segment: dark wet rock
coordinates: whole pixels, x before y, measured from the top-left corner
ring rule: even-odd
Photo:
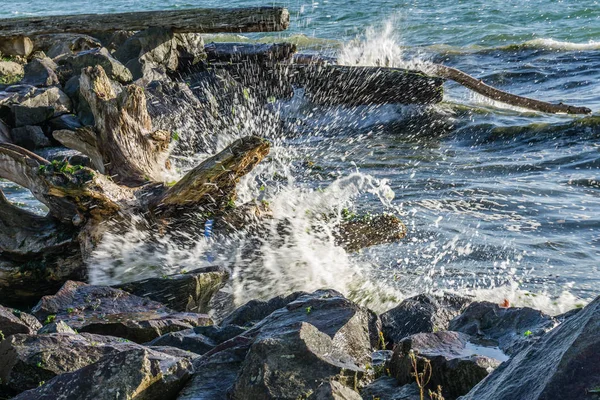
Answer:
[[[3,37],[0,43],[0,53],[6,56],[14,56],[27,57],[33,52],[34,48],[32,41],[27,37],[10,37],[12,38]]]
[[[118,288],[141,297],[145,297],[163,304],[177,311],[205,313],[209,311],[209,303],[213,295],[224,286],[229,277],[229,273],[223,268],[216,267],[214,268],[204,268],[180,274],[170,275],[164,278],[151,278],[119,285]]]
[[[132,73],[134,80],[144,78],[149,82],[153,80],[159,80],[164,78],[166,72],[174,72],[178,66],[178,57],[177,42],[171,29],[159,27],[154,27],[138,32],[125,41],[114,53],[115,58],[127,66]]]
[[[295,399],[307,396],[316,391],[320,385],[333,379],[340,381],[346,386],[355,387],[365,375],[365,370],[356,364],[356,360],[343,350],[337,347],[331,337],[310,323],[304,322],[297,322],[286,327],[286,329],[261,332],[254,341],[243,363],[230,395],[231,399],[239,400],[251,398],[256,399]]]
[[[68,33],[64,33],[60,34],[36,35],[33,39],[35,46],[35,50],[43,51],[49,57],[54,59],[60,56],[68,55],[72,55],[79,52],[96,48],[102,47],[101,43],[97,40],[90,36],[82,34]]]
[[[600,350],[600,297],[598,297],[582,310],[551,331],[542,336],[539,340],[515,355],[508,361],[504,363],[465,396],[461,400],[511,400],[515,399],[544,400],[560,399],[565,400],[576,400],[597,399],[599,395],[592,390],[600,386],[600,364],[599,360]]]
[[[5,77],[15,77],[24,75],[24,70],[23,65],[16,62],[10,61],[0,61],[0,78]]]
[[[388,376],[382,376],[364,387],[361,391],[362,399],[367,400],[379,399],[384,400],[420,400],[420,394],[419,389],[416,383],[400,386],[395,378]]]
[[[56,72],[58,66],[51,58],[46,57],[44,58],[34,58],[24,67],[24,77],[22,83],[40,87],[45,87],[57,85],[59,82]]]
[[[202,357],[194,361],[194,366],[195,372],[192,378],[179,394],[178,400],[208,400],[227,399],[227,393],[232,387],[236,379],[239,370],[247,354],[248,347],[244,345],[232,346],[214,354],[208,357]]]
[[[62,130],[77,130],[83,126],[81,122],[78,117],[72,114],[64,114],[57,117],[53,118],[48,121],[49,126],[53,131]]]
[[[51,333],[40,335],[33,335],[17,334],[0,343],[0,355],[3,362],[0,365],[0,376],[5,388],[14,393],[20,392],[38,387],[40,381],[48,381],[58,375],[74,371],[93,363],[105,356],[132,349],[139,349],[143,347],[120,338],[89,334],[85,333],[80,335],[69,333]]]
[[[82,69],[86,67],[100,65],[104,70],[109,78],[117,81],[121,83],[130,83],[133,79],[131,72],[120,62],[111,55],[106,48],[95,48],[97,49],[86,50],[60,60],[58,64],[62,67],[60,73],[63,80],[65,81],[72,77],[80,74]]]
[[[336,381],[330,381],[322,384],[313,394],[308,397],[308,399],[313,400],[362,400],[362,397],[355,391],[347,387]]]
[[[53,322],[46,325],[39,329],[38,334],[64,333],[65,334],[77,334],[77,332],[66,324],[64,321],[59,321],[57,322]]]
[[[280,295],[266,301],[264,300],[252,300],[243,305],[235,310],[223,319],[220,325],[223,326],[234,325],[244,327],[250,327],[262,320],[275,311],[284,307],[291,302],[296,300],[301,296],[305,296],[309,294],[305,292],[295,292],[286,296]]]
[[[297,46],[295,44],[283,42],[283,43],[262,44],[250,43],[230,43],[221,42],[217,43],[208,43],[205,47],[208,62],[215,62],[236,63],[240,62],[245,63],[251,62],[258,63],[274,63],[288,61],[292,59],[293,55],[297,50]]]
[[[16,310],[0,306],[0,341],[7,338],[12,335],[17,334],[29,334],[34,333],[41,328],[41,324],[32,315]]]
[[[13,121],[15,127],[35,126],[43,123],[54,116],[54,108],[49,106],[31,107],[19,105],[16,105],[11,107]]]
[[[23,126],[25,127],[13,128],[11,134],[13,143],[24,148],[32,151],[46,147],[52,146],[52,143],[45,135],[41,127],[37,126]]]
[[[149,346],[168,346],[178,348],[184,350],[193,352],[200,355],[204,354],[213,349],[217,344],[215,341],[201,334],[196,333],[193,329],[189,329],[170,333],[159,337],[148,343]]]
[[[218,344],[222,343],[231,339],[247,331],[246,329],[235,325],[223,326],[209,325],[207,326],[201,326],[193,328],[193,331],[198,334],[205,336],[211,339]]]
[[[382,331],[390,349],[397,343],[406,337],[418,333],[433,332],[447,330],[450,321],[457,316],[467,307],[471,300],[468,298],[451,294],[446,294],[439,296],[424,294],[420,295],[406,299],[396,307],[386,312],[381,315],[382,327]]]
[[[22,393],[14,399],[19,400],[46,400],[67,399],[90,400],[112,400],[116,398],[122,399],[151,400],[168,400],[177,398],[177,394],[188,379],[192,371],[192,366],[189,360],[175,357],[145,349],[134,349],[106,357],[99,361],[73,372],[60,375],[47,382],[38,388]]]
[[[506,354],[514,354],[537,339],[547,331],[555,327],[558,323],[555,319],[538,310],[526,307],[522,308],[513,307],[505,308],[491,302],[477,302],[470,305],[462,314],[451,321],[449,327],[453,331],[462,332],[482,340],[489,340],[498,345]]]
[[[207,315],[194,313],[177,313],[161,304],[151,300],[132,295],[124,291],[108,287],[88,285],[80,282],[67,281],[55,296],[44,296],[31,312],[42,321],[63,321],[72,328],[80,332],[85,332],[110,335],[121,337],[140,343],[148,342],[166,333],[187,329],[201,325],[211,325],[212,321]]]
[[[11,129],[10,128],[4,121],[0,119],[0,143],[12,143]]]
[[[413,351],[417,356],[419,371],[423,371],[424,359],[428,359],[431,364],[431,379],[427,389],[435,390],[439,384],[442,388],[444,397],[448,400],[453,400],[465,394],[499,365],[501,361],[485,356],[476,354],[474,349],[468,346],[469,340],[468,335],[456,332],[447,332],[424,333],[413,335],[404,339],[395,347],[391,365],[391,372],[400,385],[409,384],[415,381],[412,375],[414,371],[409,355]]]
[[[65,93],[67,94],[72,101],[73,105],[73,110],[83,125],[94,126],[95,120],[89,104],[85,98],[81,95],[80,91],[79,74],[71,78],[65,83],[64,88]]]

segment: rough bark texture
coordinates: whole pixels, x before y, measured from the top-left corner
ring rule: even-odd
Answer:
[[[589,108],[573,106],[561,103],[554,104],[511,94],[492,87],[487,85],[481,81],[457,69],[441,65],[435,65],[435,75],[452,80],[484,96],[500,102],[515,106],[548,113],[585,114],[589,114],[592,112]]]
[[[93,14],[0,19],[0,37],[15,37],[54,33],[84,33],[88,34],[121,30],[138,31],[153,27],[163,27],[171,29],[175,32],[188,33],[249,32],[268,32],[285,30],[289,25],[289,13],[287,9],[279,7],[257,7],[253,8],[241,8],[197,9],[139,12],[97,15]]]

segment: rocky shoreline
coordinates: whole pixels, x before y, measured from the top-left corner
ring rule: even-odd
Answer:
[[[124,290],[69,281],[54,295],[45,296],[29,313],[0,306],[0,398],[29,399],[298,399],[362,399],[419,400],[420,392],[414,376],[415,370],[426,373],[425,398],[439,387],[444,399],[597,399],[600,297],[585,307],[554,317],[530,308],[506,307],[449,294],[442,296],[422,295],[407,299],[394,308],[380,315],[347,299],[337,291],[324,289],[311,293],[299,292],[262,301],[254,300],[223,316],[211,308],[217,287],[201,276],[214,272],[195,271],[162,281],[164,287],[177,288],[170,299],[163,296],[164,303],[157,302],[154,290],[161,282],[145,280],[124,286]],[[197,285],[182,285],[184,276]],[[199,297],[206,305],[197,308]],[[187,305],[178,299],[189,297]]]
[[[153,28],[144,31],[94,35],[62,34],[3,40],[0,47],[4,57],[0,65],[0,176],[30,189],[51,211],[47,218],[24,212],[0,197],[0,398],[31,399],[326,399],[411,400],[429,397],[429,389],[446,400],[600,399],[600,297],[583,308],[554,318],[529,308],[505,307],[454,295],[413,297],[380,316],[331,289],[287,294],[266,301],[254,300],[234,310],[231,297],[223,288],[230,276],[227,269],[216,267],[121,284],[114,287],[87,285],[86,259],[107,228],[100,222],[126,215],[131,210],[148,217],[148,226],[157,234],[187,225],[186,209],[202,207],[217,233],[238,229],[260,229],[259,219],[268,217],[268,205],[251,203],[232,208],[237,181],[268,154],[268,142],[256,137],[243,137],[172,184],[159,181],[157,167],[172,168],[165,154],[170,147],[181,155],[210,150],[214,132],[232,129],[236,106],[254,102],[268,110],[271,100],[290,97],[296,84],[314,82],[306,88],[313,102],[327,104],[348,100],[337,90],[347,77],[345,68],[336,68],[334,81],[318,66],[281,68],[281,63],[291,63],[296,49],[292,44],[204,46],[203,36]],[[338,243],[350,251],[403,238],[406,229],[395,215],[341,218],[334,234]],[[440,79],[391,71],[386,79],[422,82],[422,101],[440,101]],[[368,82],[366,102],[396,102],[399,97]],[[191,123],[201,133],[191,138],[180,135]],[[363,94],[351,97],[350,105],[365,100]],[[207,182],[218,188],[212,192],[205,190]]]

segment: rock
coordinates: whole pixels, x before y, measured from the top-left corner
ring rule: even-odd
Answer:
[[[40,107],[49,107],[53,108],[55,116],[71,112],[72,110],[72,103],[68,95],[57,87],[52,87],[45,89],[37,89],[21,102],[20,105],[33,108]]]
[[[195,362],[196,372],[192,380],[181,393],[180,399],[206,399],[225,398],[226,392],[231,399],[296,398],[314,393],[318,387],[331,380],[336,380],[349,387],[359,385],[367,378],[366,365],[370,360],[370,355],[378,340],[379,322],[374,313],[351,302],[334,290],[320,290],[310,294],[302,294],[282,308],[277,309],[245,332],[218,345]]]
[[[131,37],[137,32],[131,31],[118,30],[113,32],[98,32],[91,35],[92,36],[100,41],[102,45],[108,49],[112,54],[127,41]]]
[[[85,98],[81,95],[80,91],[79,74],[71,78],[65,83],[64,88],[65,93],[69,96],[73,103],[74,111],[79,119],[83,125],[91,126],[95,126],[95,120],[89,104]]]
[[[52,59],[47,57],[43,58],[34,58],[24,67],[24,77],[22,81],[25,84],[42,87],[57,85],[59,82],[56,72],[58,67]]]
[[[0,61],[0,78],[5,77],[24,76],[24,69],[22,65],[18,63],[11,61]]]
[[[174,36],[178,53],[178,70],[182,70],[190,67],[206,59],[206,55],[203,37],[200,33],[175,33]]]
[[[362,399],[367,400],[379,399],[384,400],[420,400],[420,392],[416,382],[409,385],[400,386],[395,378],[387,376],[382,376],[363,388],[361,391]]]
[[[17,334],[0,343],[0,353],[3,361],[0,365],[0,378],[5,386],[14,393],[18,393],[38,387],[40,381],[48,381],[54,377],[63,373],[75,371],[99,360],[105,356],[132,349],[140,349],[144,347],[119,338],[84,333],[80,335],[69,333],[50,333],[41,335],[35,335]]]
[[[212,320],[205,314],[187,313],[176,313],[172,310],[159,303],[130,294],[121,290],[108,287],[88,285],[80,282],[67,281],[55,296],[44,296],[31,312],[41,321],[48,320],[63,321],[72,328],[80,332],[107,334],[124,338],[140,343],[148,342],[166,333],[187,329],[195,326],[212,324]]]
[[[256,338],[245,359],[230,395],[231,400],[254,399],[295,399],[308,396],[316,390],[320,385],[333,379],[342,381],[344,385],[353,387],[362,380],[366,371],[356,364],[354,359],[335,345],[331,337],[310,323],[300,322],[287,326],[285,330],[276,330],[263,332]]]
[[[409,356],[410,352],[415,352],[418,362],[419,373],[423,371],[425,358],[431,362],[431,379],[427,388],[433,390],[440,386],[446,400],[453,400],[466,393],[499,365],[501,361],[485,356],[476,354],[476,349],[468,345],[468,336],[461,333],[444,331],[446,332],[424,333],[416,334],[408,337],[399,342],[395,348],[391,363],[391,372],[401,386],[415,381],[413,375],[414,369]]]
[[[471,301],[467,298],[450,294],[446,294],[439,296],[425,294],[406,299],[396,307],[386,312],[381,315],[382,331],[390,349],[404,338],[414,334],[447,330],[450,320],[459,315],[467,306]]]
[[[214,348],[217,344],[215,341],[201,334],[195,333],[193,329],[189,329],[170,333],[159,337],[148,343],[149,346],[168,346],[192,352],[201,355],[206,353]]]
[[[3,121],[0,118],[0,143],[12,143],[11,130],[9,126]]]
[[[4,340],[10,336],[16,334],[30,334],[34,333],[41,328],[41,324],[32,316],[26,313],[0,306],[0,341]]]
[[[600,297],[599,296],[580,312],[569,318],[563,323],[543,336],[530,346],[517,353],[508,361],[504,363],[460,400],[511,400],[515,399],[544,400],[558,399],[565,400],[576,400],[597,399],[599,395],[592,390],[600,386],[600,364],[597,359],[600,352]]]
[[[90,36],[82,34],[66,33],[56,34],[38,35],[33,38],[35,49],[46,53],[48,57],[53,58],[66,55],[72,55],[79,52],[96,48],[102,47],[101,43],[97,40]]]
[[[217,268],[204,268],[185,273],[167,276],[166,278],[151,278],[119,285],[118,288],[141,297],[145,297],[163,304],[177,311],[206,313],[209,311],[208,306],[213,294],[223,287],[229,278],[229,274],[225,269],[216,267]]]
[[[82,127],[83,125],[77,116],[70,114],[64,114],[59,116],[58,116],[49,120],[48,123],[50,127],[53,131],[62,130],[70,130],[74,131]]]
[[[60,60],[59,64],[62,68],[61,73],[62,79],[65,81],[75,75],[79,75],[82,69],[86,67],[100,65],[105,71],[109,78],[125,84],[131,82],[133,78],[130,71],[110,54],[106,48],[95,48],[97,49],[86,50]]]
[[[228,399],[227,394],[235,381],[239,370],[243,362],[248,350],[247,346],[233,346],[208,357],[202,357],[194,361],[194,366],[195,372],[192,378],[179,394],[178,400],[207,400]]]
[[[12,117],[14,122],[14,126],[18,128],[26,126],[32,126],[41,124],[54,116],[54,108],[46,106],[38,107],[31,107],[19,105],[15,105],[11,107]]]
[[[189,360],[194,360],[200,357],[200,355],[196,353],[169,346],[147,346],[147,348],[152,350],[166,354],[174,357],[181,358],[185,358]]]
[[[55,400],[59,399],[100,400],[128,399],[145,400],[168,400],[177,398],[177,394],[188,379],[192,371],[191,361],[144,349],[134,349],[106,357],[99,361],[73,372],[60,375],[47,382],[38,388],[20,394],[14,400]]]
[[[90,158],[75,150],[68,148],[54,147],[43,149],[36,153],[51,162],[54,161],[61,162],[66,160],[70,165],[75,166],[79,165],[88,167],[92,167]]]
[[[51,146],[52,142],[47,138],[43,132],[42,128],[38,126],[23,126],[25,127],[15,128],[11,130],[12,142],[17,145],[29,150],[34,151],[38,149]]]
[[[77,332],[71,328],[63,321],[59,321],[57,322],[53,322],[46,325],[39,329],[38,334],[64,333],[67,334],[77,334]]]
[[[221,323],[222,326],[234,325],[244,327],[250,327],[265,318],[273,312],[284,307],[291,302],[297,300],[299,297],[309,295],[305,292],[296,292],[286,296],[277,296],[267,301],[259,300],[252,300],[233,311],[232,313],[225,317]]]
[[[313,400],[362,400],[362,397],[355,391],[345,386],[338,382],[334,381],[330,381],[323,384],[316,390],[314,394],[309,396],[308,399]]]
[[[0,53],[6,56],[13,56],[28,57],[33,51],[34,47],[32,41],[27,37],[13,37],[9,38],[3,37],[0,43]]]
[[[159,27],[154,27],[139,32],[128,39],[114,53],[115,58],[127,66],[132,73],[135,80],[145,78],[147,82],[158,79],[161,80],[166,72],[174,72],[178,66],[178,57],[177,42],[171,29]]]
[[[470,305],[462,314],[451,321],[449,327],[453,331],[462,332],[482,340],[490,340],[497,344],[507,354],[514,354],[543,334],[557,325],[557,320],[539,311],[528,307],[520,308],[515,307],[503,308],[496,304],[488,302],[477,302]]]

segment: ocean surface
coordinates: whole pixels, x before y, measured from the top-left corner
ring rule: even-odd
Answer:
[[[490,101],[448,81],[444,103],[431,107],[316,107],[303,101],[300,94],[290,102],[278,102],[275,110],[283,119],[301,121],[301,126],[273,137],[274,125],[250,112],[240,115],[247,132],[267,136],[275,143],[270,160],[241,182],[240,200],[259,198],[270,201],[276,222],[285,220],[294,228],[285,244],[262,237],[258,256],[249,261],[236,250],[247,237],[209,239],[188,249],[166,244],[161,250],[144,248],[144,233],[135,231],[107,237],[90,263],[91,276],[102,283],[107,269],[126,264],[129,278],[141,275],[149,259],[168,271],[217,262],[234,266],[233,290],[240,302],[253,297],[266,297],[294,290],[332,286],[374,307],[382,309],[404,297],[425,291],[450,290],[496,301],[506,298],[517,304],[528,304],[556,313],[584,303],[600,293],[600,2],[591,0],[567,1],[533,0],[431,0],[427,1],[343,0],[273,2],[243,1],[106,0],[99,2],[76,0],[15,0],[2,2],[0,18],[70,13],[101,13],[194,7],[226,7],[284,5],[291,11],[291,29],[281,33],[210,36],[205,41],[294,41],[303,51],[337,56],[341,63],[356,65],[387,65],[422,69],[432,62],[456,67],[505,91],[542,100],[589,107],[596,113],[591,116],[550,115],[518,109]],[[346,254],[329,236],[310,233],[311,213],[340,212],[345,209],[359,213],[390,212],[400,216],[408,228],[407,238],[400,242],[367,249],[358,254]],[[2,181],[3,189],[22,206],[41,211],[28,193]],[[223,135],[223,146],[233,138]],[[276,174],[286,179],[266,179]]]

